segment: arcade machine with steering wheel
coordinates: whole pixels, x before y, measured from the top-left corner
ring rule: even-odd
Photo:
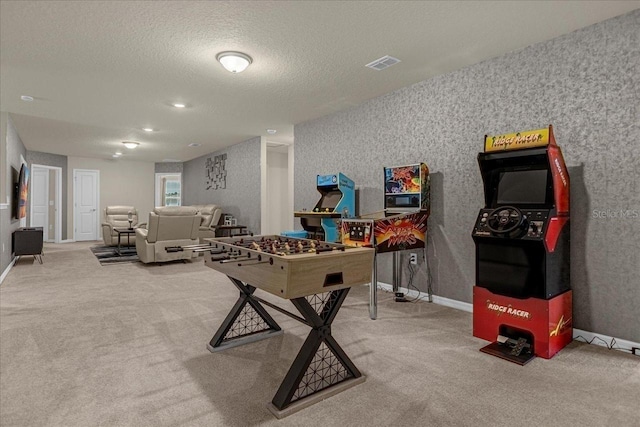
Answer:
[[[569,176],[561,151],[556,143],[551,124],[548,128],[500,136],[485,136],[484,152],[478,154],[478,160],[484,185],[485,207],[481,209],[475,223],[473,234],[476,250],[476,285],[473,292],[473,335],[493,342],[480,350],[522,365],[537,356],[549,359],[572,340],[572,292],[570,288],[569,263],[570,254],[569,193]]]

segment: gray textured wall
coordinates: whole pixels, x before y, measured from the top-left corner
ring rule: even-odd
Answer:
[[[216,152],[200,157],[184,163],[183,176],[183,183],[184,205],[213,203],[222,207],[224,213],[232,214],[238,220],[238,224],[245,225],[256,234],[260,232],[260,182],[260,136]],[[226,189],[206,190],[206,184],[207,177],[205,166],[206,158],[227,153],[226,166]]]
[[[11,188],[12,182],[11,175],[12,167],[19,170],[21,166],[20,155],[26,159],[26,150],[11,120],[10,116],[4,114],[2,120],[7,120],[3,124],[6,130],[6,166],[7,176],[2,178],[2,185],[7,185],[7,194],[12,200],[12,192]],[[4,245],[4,251],[0,251],[0,274],[7,268],[13,258],[11,254],[12,248],[12,234],[20,225],[19,220],[12,218],[11,209],[11,204],[8,209],[4,209],[0,210],[0,233],[1,245]]]
[[[34,151],[27,151],[26,156],[26,160],[30,168],[34,164],[58,167],[62,169],[62,216],[62,231],[61,235],[63,240],[68,239],[67,234],[67,177],[68,173],[67,168],[67,156],[66,156]],[[30,204],[27,210],[29,210],[28,215],[30,219]]]
[[[378,98],[347,111],[295,126],[295,209],[313,206],[317,200],[314,178],[317,173],[344,172],[360,186],[360,212],[368,212],[382,209],[382,166],[425,161],[432,170],[432,211],[429,234],[429,258],[436,295],[471,303],[474,281],[474,245],[470,236],[476,214],[483,205],[481,179],[476,161],[485,135],[541,128],[552,124],[570,170],[572,190],[572,287],[574,291],[574,327],[640,342],[640,252],[638,242],[640,231],[640,189],[638,183],[640,164],[640,127],[638,121],[640,93],[640,9],[630,13],[549,41],[410,86]],[[388,258],[381,263],[380,281],[391,282]],[[419,286],[425,289],[426,269],[422,266],[416,278]],[[632,210],[627,218],[613,217],[619,210]]]
[[[155,164],[155,173],[183,173],[183,162],[160,162]]]

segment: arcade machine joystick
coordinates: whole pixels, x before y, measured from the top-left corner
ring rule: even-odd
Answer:
[[[496,137],[485,136],[484,152],[477,155],[484,185],[485,205],[477,217],[472,235],[476,246],[476,285],[473,292],[473,336],[494,342],[480,350],[522,365],[537,356],[549,359],[572,340],[572,295],[569,278],[569,177],[561,151],[554,138],[552,127]]]

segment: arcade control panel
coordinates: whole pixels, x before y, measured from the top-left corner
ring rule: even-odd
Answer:
[[[548,221],[550,211],[547,209],[528,209],[522,210],[509,207],[503,207],[495,209],[481,209],[474,228],[473,234],[477,236],[492,237],[502,238],[501,237],[519,238],[523,240],[543,240],[545,231]]]
[[[373,221],[351,221],[349,229],[349,236],[350,240],[356,242],[360,242],[368,244],[371,240],[371,234],[373,225]]]

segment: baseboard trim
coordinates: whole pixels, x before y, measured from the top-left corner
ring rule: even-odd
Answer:
[[[579,329],[573,328],[573,338],[583,342],[578,337],[585,339],[585,342],[592,344],[627,352],[634,348],[640,348],[640,343],[635,342]],[[434,295],[432,295],[432,303],[460,310],[471,313],[473,312],[473,304]],[[417,291],[404,288],[399,288],[403,293],[410,298],[416,298],[429,303],[428,295],[424,291],[419,294]],[[393,290],[392,285],[382,282],[378,282],[378,287],[390,292]],[[610,344],[615,342],[615,347]]]
[[[64,240],[62,240],[58,243],[71,243],[75,242],[75,239],[68,239]]]
[[[9,264],[0,276],[0,284],[2,283],[15,263],[16,259],[14,256]]]

